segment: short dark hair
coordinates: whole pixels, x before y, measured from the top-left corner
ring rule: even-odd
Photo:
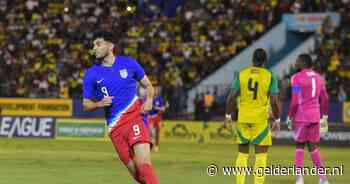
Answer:
[[[259,48],[255,50],[253,56],[253,63],[258,66],[262,66],[267,63],[267,54],[265,50],[261,48]]]
[[[310,68],[313,66],[313,62],[311,56],[308,54],[300,54],[299,57],[300,61],[304,64],[305,67]]]
[[[93,36],[93,40],[100,38],[104,39],[104,40],[109,42],[114,43],[115,39],[114,41],[114,37],[112,33],[107,31],[99,31],[95,32]]]

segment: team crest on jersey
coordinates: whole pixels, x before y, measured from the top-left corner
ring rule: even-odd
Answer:
[[[120,69],[120,76],[125,79],[126,77],[127,79],[128,73],[126,69],[122,69],[121,71]]]

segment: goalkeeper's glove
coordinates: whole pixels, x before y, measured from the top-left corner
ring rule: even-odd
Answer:
[[[286,122],[287,126],[289,130],[292,130],[292,121],[288,115]]]
[[[320,121],[320,133],[324,133],[328,132],[328,117],[327,115],[323,115],[321,120]]]

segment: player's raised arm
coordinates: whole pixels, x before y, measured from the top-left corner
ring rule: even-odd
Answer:
[[[154,93],[154,88],[152,84],[146,75],[144,75],[144,77],[140,80],[140,84],[146,89],[146,100],[143,106],[143,111],[150,111],[152,108]]]

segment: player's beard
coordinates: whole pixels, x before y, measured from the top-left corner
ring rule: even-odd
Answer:
[[[108,56],[108,54],[107,52],[104,56],[100,57],[96,57],[96,61],[95,59],[94,63],[99,65],[103,63],[104,59]]]
[[[98,58],[97,57],[94,61],[94,64],[99,65],[101,65],[103,60],[102,60]]]

